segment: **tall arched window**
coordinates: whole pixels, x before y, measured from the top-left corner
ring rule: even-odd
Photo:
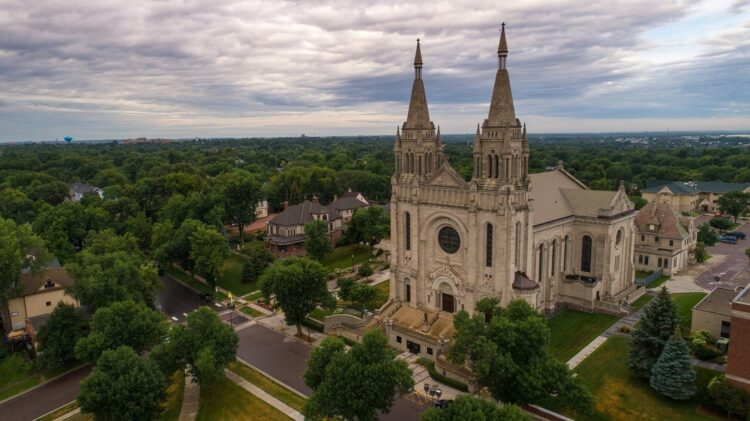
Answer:
[[[563,250],[563,255],[562,259],[563,265],[563,271],[566,271],[567,269],[568,254],[568,250],[570,239],[569,241],[569,236],[566,235],[564,239]]]
[[[517,221],[516,225],[515,236],[515,257],[514,262],[517,269],[519,268],[520,264],[521,237],[521,223]]]
[[[537,275],[538,279],[537,279],[540,283],[545,278],[544,267],[544,261],[545,257],[544,248],[544,244],[540,244],[538,250],[538,268]]]
[[[487,224],[486,229],[486,267],[492,267],[493,240],[493,228],[492,224]]]
[[[411,247],[411,225],[410,216],[409,212],[405,212],[405,249],[410,251]]]
[[[556,261],[557,249],[557,241],[553,240],[551,247],[551,271],[550,271],[552,276],[555,276],[557,271]]]
[[[493,178],[499,178],[499,168],[498,155],[494,155],[494,173]]]
[[[592,238],[587,235],[582,238],[581,257],[581,272],[591,272],[592,243]]]
[[[493,159],[492,155],[488,155],[487,158],[487,176],[488,178],[492,178],[493,176]]]

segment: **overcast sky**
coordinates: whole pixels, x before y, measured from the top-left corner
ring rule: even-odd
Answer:
[[[469,133],[486,117],[496,65],[498,26],[505,21],[510,51],[508,63],[518,117],[534,132],[750,129],[750,0],[682,1],[658,0],[611,1],[526,0],[522,2],[480,1],[244,1],[32,0],[0,0],[0,141],[61,139],[67,134],[79,139],[108,139],[138,137],[192,137],[389,134],[405,119],[413,71],[412,65],[416,38],[421,38],[425,82],[432,120],[446,133]]]

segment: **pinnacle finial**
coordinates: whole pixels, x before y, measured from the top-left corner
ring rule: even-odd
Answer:
[[[477,126],[476,132],[478,136],[480,133],[480,124],[478,121]]]
[[[500,33],[501,32],[500,40],[498,48],[498,56],[507,56],[508,52],[509,52],[508,49],[505,32],[505,24],[504,21],[501,25]]]
[[[415,67],[422,67],[423,61],[422,63],[421,49],[420,44],[420,40],[418,37],[417,41],[417,45],[416,50],[414,63]]]

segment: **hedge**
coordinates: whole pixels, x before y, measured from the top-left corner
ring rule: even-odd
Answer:
[[[422,357],[417,360],[418,364],[424,366],[428,371],[432,379],[451,387],[460,391],[468,392],[468,386],[466,384],[448,377],[438,372],[435,368],[434,362]]]

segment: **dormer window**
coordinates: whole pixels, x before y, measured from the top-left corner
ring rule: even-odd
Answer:
[[[649,224],[649,230],[653,231],[654,230],[656,229],[655,225],[651,224]]]

